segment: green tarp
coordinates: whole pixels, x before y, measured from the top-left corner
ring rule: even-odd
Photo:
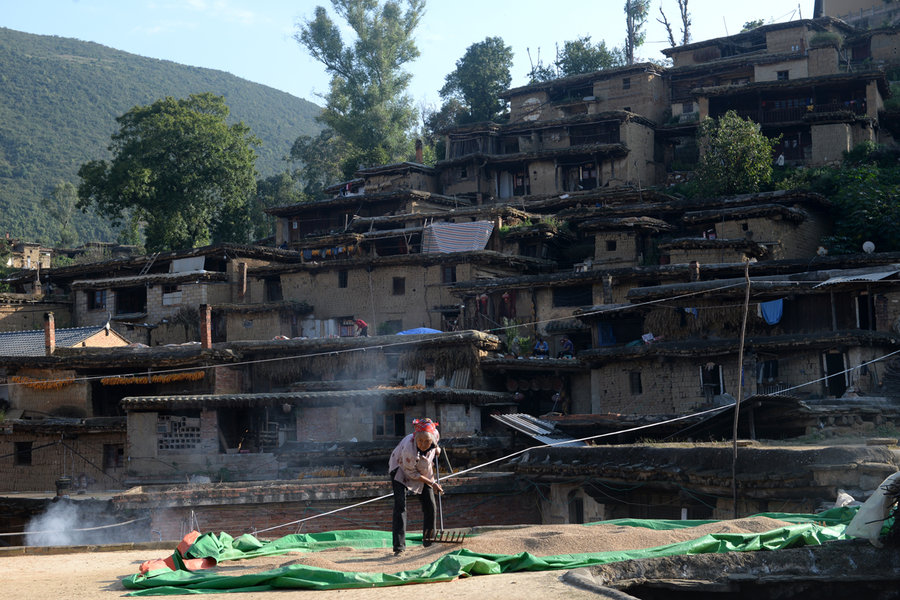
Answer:
[[[259,573],[242,575],[224,575],[213,572],[160,569],[126,577],[122,581],[132,596],[261,591],[283,589],[331,589],[387,586],[452,580],[458,577],[528,571],[564,570],[626,560],[678,555],[743,551],[774,550],[817,544],[843,538],[845,528],[856,512],[856,508],[840,508],[813,515],[766,513],[759,515],[792,523],[792,525],[759,534],[709,534],[694,540],[639,550],[574,554],[538,557],[526,552],[513,555],[481,554],[462,549],[443,556],[439,560],[414,570],[395,573],[368,573],[342,572],[295,564]],[[186,553],[187,558],[215,557],[219,562],[300,551],[310,552],[338,546],[359,548],[390,547],[390,532],[362,530],[290,535],[268,542],[262,542],[249,535],[233,538],[226,533],[201,535]],[[664,530],[696,526],[715,521],[680,521],[622,519],[592,524],[611,524]],[[421,542],[421,534],[408,536],[409,542]],[[176,551],[176,564],[182,564]]]

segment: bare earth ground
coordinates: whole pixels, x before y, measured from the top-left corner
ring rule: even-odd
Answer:
[[[429,548],[412,546],[402,555],[394,557],[390,548],[366,549],[339,548],[313,553],[296,553],[223,563],[215,568],[217,572],[230,575],[246,574],[298,563],[344,571],[371,572],[394,572],[410,570],[434,561],[444,554],[463,547],[482,553],[513,554],[526,551],[539,556],[645,548],[694,539],[710,533],[762,533],[788,524],[764,517],[753,517],[676,530],[662,531],[612,525],[547,525],[483,530],[479,535],[468,538],[464,544],[436,544]],[[119,579],[136,572],[144,560],[167,557],[171,552],[160,549],[39,555],[0,556],[0,600],[88,600],[123,597],[127,592]],[[471,577],[443,583],[326,591],[293,590],[245,593],[234,597],[243,600],[270,600],[290,594],[315,595],[317,600],[413,599],[421,596],[505,599],[546,600],[578,599],[596,597],[593,593],[575,588],[559,580],[564,571],[553,571]]]

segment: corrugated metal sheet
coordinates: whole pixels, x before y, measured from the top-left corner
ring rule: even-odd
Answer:
[[[861,281],[880,281],[898,273],[898,270],[892,270],[877,272],[833,277],[812,287],[816,288],[846,282]]]
[[[583,447],[588,445],[584,442],[579,442],[572,438],[556,431],[553,424],[522,413],[513,414],[492,414],[491,416],[505,425],[529,436],[545,444],[558,446]]]

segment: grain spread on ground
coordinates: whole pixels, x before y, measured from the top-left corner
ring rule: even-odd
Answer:
[[[524,551],[539,556],[605,552],[648,548],[696,539],[708,534],[721,533],[761,533],[790,525],[783,521],[760,516],[748,518],[716,522],[688,528],[670,530],[659,530],[610,524],[585,525],[535,525],[499,528],[475,528],[477,534],[467,538],[463,544],[451,544],[437,543],[428,548],[410,545],[404,553],[395,557],[390,547],[369,549],[335,548],[318,552],[289,554],[256,558],[238,562],[240,573],[254,573],[292,564],[303,564],[315,567],[341,571],[364,572],[394,572],[411,570],[435,561],[445,554],[463,548],[484,554],[516,554]],[[236,564],[225,562],[218,569]]]

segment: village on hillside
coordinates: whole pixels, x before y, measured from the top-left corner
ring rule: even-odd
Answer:
[[[863,500],[900,465],[895,449],[900,421],[900,255],[868,245],[851,254],[830,253],[824,241],[834,226],[830,200],[814,191],[776,191],[688,200],[673,191],[698,161],[697,129],[702,121],[734,111],[777,141],[774,168],[832,166],[860,143],[896,144],[894,125],[882,117],[890,87],[885,68],[900,63],[898,29],[865,29],[828,16],[766,25],[735,35],[677,46],[664,52],[672,64],[639,63],[508,89],[509,121],[461,125],[446,132],[444,156],[428,167],[423,159],[360,169],[351,180],[330,186],[320,200],[269,209],[277,224],[269,245],[222,244],[139,256],[122,246],[103,245],[101,260],[50,268],[53,249],[22,241],[11,242],[9,289],[0,299],[0,532],[20,532],[59,495],[94,503],[97,521],[137,521],[126,529],[132,539],[178,539],[197,524],[210,531],[253,532],[387,494],[387,457],[417,417],[438,421],[450,469],[458,471],[534,448],[448,483],[446,526],[581,523],[619,518],[714,519],[772,511],[810,513],[832,505],[839,488]],[[303,531],[388,527],[391,504],[384,502],[306,522]],[[732,428],[739,439],[737,496],[732,497]],[[769,448],[762,441],[799,439],[816,444]],[[827,444],[840,435],[866,440],[855,446]],[[5,537],[0,544],[21,545],[24,538]]]

